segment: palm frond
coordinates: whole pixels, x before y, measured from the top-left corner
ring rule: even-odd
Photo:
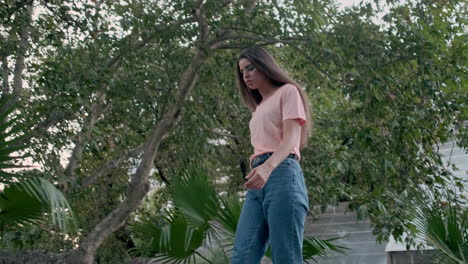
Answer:
[[[46,211],[49,214],[53,224],[62,230],[67,231],[76,224],[74,218],[73,212],[71,208],[62,193],[53,185],[42,178],[34,177],[7,185],[1,196],[0,209],[0,221],[6,223],[13,224],[17,218],[17,223],[34,222],[44,218]],[[29,215],[29,220],[27,219]]]
[[[213,237],[213,240],[216,241],[216,246],[220,248],[221,250],[229,252],[232,248],[234,241],[236,231],[242,208],[242,202],[237,195],[233,196],[227,197],[220,196],[219,199],[222,208],[219,211],[211,228],[207,234],[212,235],[207,238]],[[209,242],[210,245],[213,245],[214,243]]]
[[[227,254],[226,253],[223,249],[224,248],[211,248],[202,253],[197,253],[198,259],[196,259],[196,263],[217,264],[224,264],[229,263],[229,259]]]
[[[340,238],[335,238],[324,240],[314,237],[305,237],[303,243],[303,260],[311,259],[317,263],[316,257],[322,257],[324,258],[328,256],[333,252],[339,253],[347,256],[347,251],[349,248],[331,243],[331,241],[335,240]]]
[[[17,178],[20,177],[16,174],[11,173],[11,169],[20,168],[24,168],[25,166],[16,163],[27,156],[25,155],[11,155],[14,153],[22,150],[26,148],[26,146],[16,146],[12,145],[19,139],[18,138],[10,139],[7,138],[18,130],[26,129],[27,128],[20,125],[14,124],[15,126],[8,133],[4,131],[11,125],[11,121],[2,123],[1,122],[4,115],[0,115],[0,178],[0,182],[8,184],[13,182],[13,178]]]
[[[233,236],[235,235],[242,208],[242,203],[239,198],[240,197],[234,196],[229,197],[220,197],[219,199],[221,203],[222,209],[216,217],[216,221],[220,223],[225,230],[227,231]]]
[[[12,155],[16,152],[26,149],[27,145],[16,144],[27,135],[28,127],[20,122],[19,117],[13,117],[9,118],[14,108],[14,106],[7,111],[0,114],[0,182],[6,185],[5,190],[1,193],[0,204],[0,223],[12,225],[30,223],[34,223],[49,218],[55,226],[66,232],[76,226],[75,221],[75,217],[71,208],[64,196],[54,185],[42,178],[38,177],[24,176],[24,173],[15,173],[11,169],[30,167],[18,163],[28,155]],[[4,97],[0,101],[0,105],[4,105],[6,101]]]
[[[43,206],[40,201],[28,192],[24,190],[21,182],[10,185],[6,187],[2,193],[0,193],[0,223],[8,225],[20,225],[33,224],[37,221],[43,218]]]
[[[331,254],[332,252],[336,252],[342,254],[347,255],[346,251],[350,248],[333,244],[332,245],[331,241],[341,238],[340,237],[324,240],[314,237],[305,237],[303,240],[303,261],[309,264],[308,260],[312,260],[316,263],[318,263],[316,257],[320,257],[325,258]],[[269,259],[272,256],[271,249],[269,246],[265,254]]]
[[[207,230],[210,227],[207,225],[196,228],[191,227],[187,222],[182,214],[174,210],[171,210],[167,219],[167,223],[161,227],[155,224],[157,221],[145,220],[141,220],[135,223],[131,227],[131,231],[145,235],[145,237],[149,238],[148,242],[137,245],[140,253],[154,258],[160,261],[164,261],[168,263],[180,263],[180,261],[190,261],[190,259],[194,258],[195,251],[203,245]]]
[[[468,259],[468,210],[465,208],[457,208],[447,204],[444,208],[433,207],[435,208],[422,207],[416,210],[417,216],[414,222],[419,231],[418,233],[418,237],[440,251],[439,257],[439,261],[443,263],[466,263]]]
[[[184,216],[189,225],[195,228],[204,226],[215,217],[219,209],[218,197],[206,171],[200,168],[192,167],[180,175],[174,180],[169,188],[171,199],[176,207]]]

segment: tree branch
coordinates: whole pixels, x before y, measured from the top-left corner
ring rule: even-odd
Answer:
[[[233,30],[230,28],[222,28],[220,32],[215,32],[215,35],[219,35],[220,36],[216,39],[215,39],[209,43],[207,45],[209,49],[215,49],[218,44],[218,42],[222,42],[231,38],[231,34]],[[235,21],[239,21],[231,28],[237,28],[240,23],[238,22],[240,21],[244,18],[250,15],[253,11],[257,3],[257,0],[253,0],[249,2],[249,4],[242,14],[235,19]],[[232,2],[227,2],[230,3]]]
[[[263,37],[267,38],[269,36],[264,33],[264,32],[252,30],[253,29],[244,28],[237,26],[233,26],[229,27],[222,27],[223,30],[241,32],[246,32],[251,33],[254,35]],[[234,39],[232,38],[225,38],[228,39]]]
[[[7,56],[5,55],[1,57],[2,67],[2,96],[4,96],[10,93],[9,88],[8,80],[9,76],[9,72]]]
[[[345,83],[343,80],[339,79],[336,78],[332,76],[327,72],[320,67],[317,62],[317,59],[313,58],[308,54],[298,47],[296,46],[292,46],[294,49],[298,51],[308,59],[319,71],[325,75],[330,79],[337,82],[341,83]]]
[[[131,53],[133,53],[143,48],[162,31],[169,30],[173,28],[176,28],[182,25],[189,23],[196,22],[196,20],[193,16],[189,18],[180,20],[175,22],[171,24],[163,25],[159,25],[155,26],[155,31],[147,37],[138,42],[133,48],[129,48],[124,50],[120,50],[120,52],[108,61],[105,68],[110,68],[115,67],[121,59]],[[122,39],[123,42],[128,41],[128,39],[132,38],[132,35],[128,35]]]
[[[161,181],[165,183],[168,186],[170,186],[170,183],[165,176],[163,171],[162,168],[161,168],[156,164],[155,163],[155,167],[158,171],[158,176],[160,177]]]
[[[250,4],[246,7],[244,12],[240,18],[244,18],[248,16],[250,16],[254,9],[257,4],[258,0],[251,0],[249,1],[244,1],[249,3]],[[239,19],[238,21],[240,21]]]
[[[267,39],[259,37],[255,37],[243,36],[242,38],[239,36],[236,38],[231,38],[234,39],[241,39],[244,41],[246,40],[250,40],[249,42],[235,43],[228,43],[218,42],[211,46],[210,45],[210,49],[240,49],[249,47],[254,43],[257,45],[261,46],[265,46],[279,43],[288,44],[296,44],[299,42],[303,42],[309,40],[306,38],[296,38],[274,39]]]
[[[107,174],[113,169],[117,168],[122,161],[126,160],[131,157],[134,157],[141,153],[143,149],[144,145],[142,144],[132,149],[125,152],[121,155],[118,157],[111,160],[104,165],[98,168],[93,171],[90,176],[83,180],[79,188],[81,190],[91,185],[100,177]]]
[[[21,91],[23,87],[23,77],[25,54],[28,47],[28,40],[30,32],[31,24],[30,26],[33,8],[32,1],[27,3],[26,10],[26,14],[24,14],[25,24],[20,35],[20,40],[16,56],[16,61],[14,71],[12,96],[4,106],[0,109],[0,113],[4,113],[14,104],[19,101],[19,96]],[[8,94],[3,94],[4,96]]]
[[[86,145],[96,124],[100,119],[100,117],[110,108],[102,106],[104,101],[105,101],[106,95],[103,91],[98,91],[96,100],[93,104],[90,112],[88,117],[83,125],[82,129],[77,137],[75,142],[75,146],[69,159],[68,165],[65,170],[65,175],[68,176],[68,182],[74,183],[76,180],[76,169],[78,168],[81,161],[83,152]],[[68,186],[66,183],[63,191],[67,193]]]
[[[18,141],[14,144],[11,146],[15,147],[23,145],[27,142],[29,142],[32,138],[37,137],[38,137],[46,132],[51,127],[55,125],[64,120],[67,120],[71,118],[74,114],[73,112],[67,109],[55,109],[57,110],[51,112],[44,121],[41,122],[34,127],[27,135],[20,140]]]

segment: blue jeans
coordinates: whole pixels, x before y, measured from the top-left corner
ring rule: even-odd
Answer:
[[[272,260],[274,264],[290,264],[303,263],[302,252],[304,224],[309,206],[307,193],[301,168],[297,160],[289,157],[275,168],[264,187],[259,190],[248,189],[238,224],[231,259],[231,264],[259,264],[270,243],[272,253]],[[257,167],[267,160],[272,154],[264,154],[253,160],[252,168]]]

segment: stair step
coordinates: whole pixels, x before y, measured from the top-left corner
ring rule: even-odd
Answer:
[[[390,252],[389,255],[392,261],[392,263],[405,264],[433,264],[437,263],[435,256],[436,255],[436,251],[432,250],[423,250],[425,251],[394,252]]]
[[[346,232],[328,233],[324,233],[318,234],[311,232],[305,232],[304,236],[309,237],[316,237],[322,239],[329,239],[339,237],[343,237],[339,240],[345,242],[360,242],[375,241],[375,237],[376,236],[372,235],[371,231],[359,231],[355,232]]]
[[[323,213],[324,215],[333,214],[342,214],[348,211],[348,206],[350,202],[340,202],[339,204],[335,206],[336,205],[331,205],[327,206],[327,207],[324,213]]]
[[[318,220],[314,221],[313,217],[308,217],[306,220],[306,224],[328,224],[350,222],[357,222],[357,218],[356,214],[350,213],[346,214],[335,214],[321,215]]]
[[[386,264],[387,262],[387,258],[385,254],[383,253],[379,253],[381,254],[363,254],[347,256],[334,256],[323,259],[324,258],[317,258],[318,263],[323,264]]]
[[[450,162],[454,164],[460,164],[467,163],[467,155],[463,155],[458,156],[453,156],[450,158]],[[448,157],[447,158],[448,160]]]
[[[454,145],[455,143],[452,141],[448,141],[450,142],[441,143],[437,144],[439,148],[440,149],[451,149]],[[435,145],[433,146],[436,148],[438,147]],[[456,148],[457,148],[456,144],[455,147]]]
[[[451,145],[450,146],[446,146],[442,147],[439,148],[439,153],[443,154],[445,157],[445,155],[449,156],[450,154],[455,155],[464,155],[468,154],[465,150],[457,146],[453,147],[453,149]]]
[[[325,224],[310,224],[306,226],[305,227],[305,232],[317,234],[328,233],[347,233],[359,231],[369,231],[370,229],[370,222],[368,221],[364,221],[360,222],[347,222],[343,223]]]
[[[349,255],[356,255],[369,253],[376,253],[381,254],[385,252],[386,244],[387,243],[379,244],[374,240],[362,242],[350,242],[337,240],[332,242],[334,244],[346,247],[350,249],[348,252]]]
[[[340,245],[349,248],[348,255],[341,255],[337,254],[324,258],[315,259],[321,264],[387,264],[387,257],[385,252],[386,244],[377,244],[376,237],[372,233],[371,221],[365,220],[358,221],[356,213],[352,212],[348,212],[348,208],[349,202],[344,202],[332,207],[327,208],[324,214],[319,215],[316,221],[311,215],[307,218],[305,226],[305,237],[315,237],[323,239],[340,238],[332,241],[333,244]]]

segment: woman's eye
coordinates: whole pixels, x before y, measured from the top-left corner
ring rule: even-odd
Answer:
[[[249,71],[251,71],[255,69],[255,66],[252,64],[249,65],[244,68]]]

